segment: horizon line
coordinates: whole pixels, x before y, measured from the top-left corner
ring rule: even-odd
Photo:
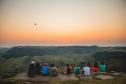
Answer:
[[[44,46],[51,47],[55,47],[62,46],[60,47],[67,46],[69,47],[70,46],[83,46],[81,47],[86,46],[90,46],[103,47],[126,47],[126,45],[98,45],[94,44],[86,45],[79,45],[75,44],[77,45],[74,44],[72,45],[14,45],[10,46],[12,45],[6,46],[0,46],[0,48],[7,48],[20,47],[46,47]]]

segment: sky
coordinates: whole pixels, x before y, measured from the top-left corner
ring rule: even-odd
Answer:
[[[28,46],[59,45],[91,45],[112,46],[125,46],[126,44],[126,26],[125,22],[126,18],[125,14],[126,12],[126,1],[124,0],[0,0],[0,31],[0,47],[19,46]]]

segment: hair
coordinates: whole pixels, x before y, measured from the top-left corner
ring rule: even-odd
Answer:
[[[87,66],[91,67],[91,65],[88,61]]]
[[[32,69],[34,69],[35,65],[34,64],[30,64],[29,68],[30,67]]]
[[[76,66],[79,66],[79,64],[76,64]]]
[[[36,62],[36,65],[40,65],[40,63],[38,62]]]
[[[51,64],[50,67],[54,67],[54,64]]]
[[[69,67],[69,64],[66,64],[67,67]]]
[[[44,66],[48,66],[48,63],[44,63]]]
[[[97,61],[94,62],[94,67],[97,67],[98,65]]]
[[[101,64],[104,65],[105,64],[102,60]]]
[[[87,64],[89,63],[86,63],[85,62],[84,67],[89,65]]]

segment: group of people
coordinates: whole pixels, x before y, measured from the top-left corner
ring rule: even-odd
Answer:
[[[102,64],[98,64],[96,61],[92,67],[90,63],[86,63],[82,66],[81,67],[78,63],[75,67],[72,68],[68,63],[66,66],[64,70],[65,72],[69,77],[70,79],[71,77],[69,76],[73,73],[75,73],[76,76],[80,76],[78,75],[83,74],[85,78],[89,76],[95,75],[97,72],[107,72],[107,67],[105,63],[103,62],[100,63]]]
[[[38,62],[35,63],[33,60],[29,66],[28,71],[28,77],[34,77],[38,75],[46,75],[44,76],[48,75],[55,76],[57,75],[57,67],[53,64],[50,65],[50,68],[47,63],[41,64]]]
[[[78,64],[77,65],[73,67],[68,64],[67,63],[64,69],[64,73],[70,78],[71,74],[74,73],[75,73],[76,76],[80,76],[78,75],[83,74],[85,78],[86,77],[90,76],[98,72],[107,72],[107,67],[105,63],[103,62],[100,63],[102,64],[98,64],[96,61],[92,67],[90,63],[86,63],[82,65],[84,66],[82,66]],[[55,76],[58,74],[58,69],[57,71],[58,68],[53,64],[52,63],[49,67],[47,63],[41,64],[38,62],[35,63],[33,60],[29,67],[28,72],[28,76],[31,77],[35,77],[37,75],[42,75],[40,74],[44,75],[48,75]]]

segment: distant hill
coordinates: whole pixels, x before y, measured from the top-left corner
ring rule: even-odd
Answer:
[[[69,53],[83,54],[84,53],[93,53],[101,51],[126,51],[126,47],[106,47],[90,46],[16,46],[18,47],[14,47],[10,49],[5,49],[7,48],[0,49],[0,56],[1,54],[3,58],[10,58],[14,57],[14,58],[25,56],[36,56],[51,55],[59,55]],[[107,54],[109,53],[104,52],[104,53],[101,53],[103,54],[105,53]],[[5,52],[7,53],[4,53]]]
[[[12,57],[16,58],[14,57],[18,58],[16,57],[29,56],[36,56],[51,55],[60,55],[70,53],[82,54],[85,53],[92,53],[103,50],[105,49],[97,46],[16,46],[18,47],[14,47],[12,48],[8,51],[1,57],[6,58],[12,58]]]

